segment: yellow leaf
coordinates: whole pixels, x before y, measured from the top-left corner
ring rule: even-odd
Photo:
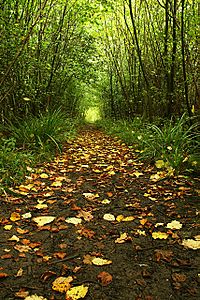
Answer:
[[[115,216],[111,214],[104,214],[103,219],[109,221],[115,221]]]
[[[195,250],[200,249],[200,242],[199,240],[187,239],[188,240],[184,239],[182,242],[182,245],[187,248]]]
[[[39,203],[34,207],[38,209],[43,209],[48,208],[48,205],[43,203]]]
[[[6,230],[11,230],[12,226],[13,225],[5,225],[4,228]]]
[[[178,221],[175,220],[170,223],[168,223],[166,227],[170,229],[181,229],[182,228],[182,224]]]
[[[45,179],[49,177],[48,174],[44,173],[42,173],[41,175],[40,173],[40,178]]]
[[[103,204],[109,204],[111,201],[107,199],[105,199],[100,202]]]
[[[13,221],[17,221],[21,219],[19,218],[21,218],[19,213],[15,212],[14,211],[11,215],[10,220]]]
[[[96,257],[92,259],[92,263],[95,265],[99,265],[99,266],[111,264],[112,262],[113,261],[104,259],[100,258],[96,258]]]
[[[135,218],[134,216],[129,216],[127,217],[123,217],[125,218],[121,221],[125,222],[129,221],[133,221]]]
[[[77,286],[72,288],[67,291],[66,296],[66,300],[77,300],[81,298],[84,298],[86,295],[88,291],[88,287],[83,285],[79,285],[81,286]]]
[[[125,222],[132,221],[136,218],[133,216],[128,216],[126,217],[122,215],[118,215],[116,218],[116,220],[119,222],[123,222],[121,221]]]
[[[141,221],[140,219],[140,224],[143,225],[145,225],[147,223],[148,219],[142,219]]]
[[[42,297],[44,296],[39,296],[35,294],[34,295],[28,296],[23,300],[47,300],[47,298]]]
[[[117,221],[120,222],[124,219],[124,216],[122,215],[118,215],[116,218]]]
[[[66,219],[65,218],[65,222],[70,223],[76,225],[81,223],[82,221],[82,219],[74,217],[70,217]]]
[[[112,169],[112,171],[109,171],[108,174],[112,176],[113,175],[115,175],[115,173]]]
[[[140,176],[145,175],[142,173],[137,171],[133,173],[130,175],[134,175],[138,178]]]
[[[62,186],[62,182],[60,181],[55,181],[50,185],[53,187],[61,187]]]
[[[38,226],[43,226],[43,225],[51,223],[55,218],[56,217],[50,216],[38,216],[40,217],[36,217],[32,219],[33,221],[37,223]]]
[[[70,289],[71,285],[69,284],[73,281],[73,277],[71,276],[67,276],[69,277],[59,277],[54,280],[52,284],[52,289],[54,290],[62,293],[65,292]]]
[[[123,233],[119,235],[121,236],[115,240],[115,243],[119,243],[120,244],[126,242],[127,240],[131,240],[132,239],[128,237],[127,233]]]
[[[152,235],[153,239],[167,239],[168,238],[168,234],[164,232],[159,232],[161,231],[157,232],[153,232]]]
[[[32,216],[30,212],[27,213],[23,214],[22,213],[22,218],[25,219],[31,218]]]
[[[157,160],[155,163],[155,164],[157,168],[161,168],[165,167],[165,162],[162,160]]]
[[[20,242],[19,241],[20,239],[15,235],[12,236],[12,237],[7,240],[14,241]]]

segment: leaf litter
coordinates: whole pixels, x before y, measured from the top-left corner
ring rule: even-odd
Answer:
[[[188,299],[200,299],[198,266],[200,265],[199,251],[200,247],[199,214],[199,180],[181,176],[175,177],[172,171],[170,178],[167,164],[161,158],[152,165],[138,162],[138,151],[128,147],[118,140],[92,128],[81,132],[77,139],[66,144],[62,155],[57,157],[51,162],[47,162],[34,169],[30,167],[30,175],[24,183],[12,189],[19,195],[2,194],[0,221],[1,230],[0,235],[1,242],[0,255],[1,259],[0,276],[3,285],[0,291],[0,298],[13,300],[19,298],[28,300],[61,299],[65,300],[88,299],[120,299],[166,299],[167,293],[175,300],[181,295]],[[157,281],[162,288],[158,290]]]

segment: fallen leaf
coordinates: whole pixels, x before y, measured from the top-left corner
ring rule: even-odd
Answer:
[[[22,228],[17,228],[16,231],[20,234],[24,234],[29,232],[29,230],[21,229]]]
[[[88,291],[88,287],[83,285],[78,286],[74,287],[67,291],[66,296],[66,300],[77,300],[81,298],[84,298],[86,295]]]
[[[14,276],[17,277],[21,277],[23,274],[23,269],[21,268],[16,272],[18,273]]]
[[[12,225],[5,225],[4,228],[6,230],[11,230],[12,229]]]
[[[11,215],[10,220],[15,222],[16,221],[20,220],[21,218],[20,214],[16,212],[13,212]]]
[[[32,249],[28,246],[26,245],[15,245],[14,248],[16,250],[20,252],[20,253],[24,252],[28,252]]]
[[[107,272],[103,271],[101,272],[97,275],[97,279],[99,279],[102,285],[105,286],[109,285],[112,281],[112,275]]]
[[[185,239],[183,240],[181,245],[182,245],[187,248],[195,250],[200,249],[200,242],[199,240],[189,239]]]
[[[113,262],[110,260],[104,259],[95,257],[95,258],[92,259],[92,263],[95,265],[98,265],[99,266],[111,264]]]
[[[25,219],[31,218],[32,216],[30,212],[27,213],[23,214],[22,213],[22,218]]]
[[[134,175],[138,178],[140,176],[145,175],[141,172],[136,171],[134,172],[130,175]]]
[[[143,225],[145,225],[148,221],[148,219],[142,219],[141,221],[140,219],[140,224]]]
[[[61,187],[62,186],[62,182],[60,181],[55,181],[50,185],[53,187]]]
[[[88,200],[94,200],[95,198],[99,198],[99,195],[98,194],[88,193],[83,193],[83,196]]]
[[[168,234],[164,232],[159,232],[161,231],[157,232],[153,232],[152,235],[153,239],[167,239],[168,238]]]
[[[109,221],[115,221],[115,216],[111,214],[104,214],[103,219]]]
[[[162,160],[157,160],[155,163],[155,164],[157,168],[161,168],[165,167],[166,163]]]
[[[185,282],[187,278],[188,277],[184,274],[178,273],[173,273],[172,275],[172,279],[175,281],[180,283],[181,282]]]
[[[9,275],[6,273],[0,273],[0,277],[1,279],[4,278],[8,277]]]
[[[103,204],[109,204],[111,201],[107,199],[105,199],[100,202]]]
[[[125,243],[127,241],[131,241],[132,240],[131,237],[128,237],[127,233],[122,233],[119,238],[118,237],[115,241],[115,243],[122,244],[120,243]]]
[[[34,207],[38,209],[43,209],[48,208],[48,205],[44,203],[39,203]]]
[[[65,218],[65,222],[70,223],[76,225],[81,223],[82,221],[82,219],[74,217],[70,217],[66,219]]]
[[[83,263],[85,264],[92,265],[92,261],[95,257],[88,254],[87,254],[83,256],[84,260],[83,258]]]
[[[126,217],[122,215],[118,215],[116,218],[116,220],[119,222],[123,222],[121,221],[125,222],[132,221],[136,218],[133,216],[128,216]]]
[[[52,289],[54,290],[62,293],[67,291],[69,290],[71,286],[70,284],[73,280],[73,277],[71,276],[67,276],[69,277],[59,277],[54,280],[52,284]]]
[[[95,232],[84,227],[83,227],[77,231],[79,234],[84,236],[90,239],[93,238],[94,234],[95,236]]]
[[[45,179],[46,179],[50,176],[47,175],[49,174],[44,173],[40,174],[40,178]]]
[[[20,239],[15,235],[14,235],[9,239],[7,240],[13,241],[17,241],[17,243]]]
[[[44,296],[39,296],[35,294],[34,295],[28,296],[23,300],[47,300],[47,298],[42,297]]]
[[[17,293],[16,291],[15,295],[17,298],[22,298],[22,299],[26,298],[29,294],[29,292],[22,288],[23,289],[20,289]]]
[[[47,272],[43,273],[41,277],[42,281],[46,282],[44,281],[46,281],[51,277],[56,275],[56,273],[52,271],[45,271]]]
[[[182,228],[182,224],[178,221],[174,220],[172,222],[168,223],[166,227],[170,229],[181,229]]]
[[[139,230],[138,228],[137,232],[139,235],[146,236],[146,232],[143,230]]]
[[[42,226],[46,224],[48,224],[54,221],[55,217],[51,216],[38,216],[40,217],[36,217],[32,219],[33,221],[37,223],[38,226]]]
[[[64,252],[56,252],[52,255],[55,257],[60,259],[64,259],[64,258],[66,255],[66,253]]]
[[[172,259],[173,255],[173,251],[168,250],[164,250],[158,249],[154,251],[156,252],[155,253],[156,261],[159,262],[162,258],[165,261],[170,262]]]
[[[82,218],[86,221],[91,221],[93,219],[93,215],[89,212],[85,211],[81,209],[80,211],[79,209],[79,212],[77,216],[78,217],[84,217]]]

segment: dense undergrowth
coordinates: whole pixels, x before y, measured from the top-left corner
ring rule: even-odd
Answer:
[[[137,117],[133,120],[130,121],[122,120],[115,121],[111,120],[105,120],[98,122],[98,126],[105,130],[108,133],[117,136],[131,147],[133,147],[138,153],[138,157],[154,163],[159,160],[159,167],[162,168],[168,169],[170,173],[176,174],[188,171],[191,172],[197,172],[200,168],[200,141],[199,122],[193,120],[192,126],[187,118],[184,114],[181,118],[175,120],[165,120],[157,119],[154,123],[149,123],[141,118]]]
[[[19,120],[1,127],[0,136],[0,184],[5,184],[12,185],[21,181],[32,166],[39,162],[52,159],[55,154],[62,151],[62,144],[69,139],[75,137],[76,131],[77,119],[67,118],[65,114],[58,110],[59,111],[48,112],[35,117],[23,120]]]

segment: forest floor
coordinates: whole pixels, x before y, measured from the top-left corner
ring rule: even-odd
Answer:
[[[135,151],[118,140],[92,128],[87,128],[80,132],[76,140],[66,143],[63,153],[53,161],[37,166],[23,184],[13,189],[13,193],[6,192],[1,196],[0,227],[0,299],[10,300],[15,299],[55,300],[83,298],[87,300],[149,300],[200,299],[200,269],[199,242],[200,238],[198,209],[200,188],[200,178],[187,178],[183,176],[172,177],[156,181],[158,169],[153,165],[149,165],[137,160]]]

